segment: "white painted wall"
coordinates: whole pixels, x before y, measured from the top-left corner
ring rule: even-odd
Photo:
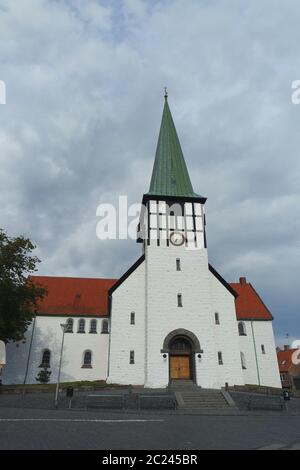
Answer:
[[[97,334],[90,334],[89,329],[90,317],[84,317],[86,321],[86,333],[77,333],[77,327],[79,318],[69,317],[74,319],[74,332],[65,334],[61,379],[62,382],[86,380],[106,380],[107,376],[108,350],[108,346],[109,334],[101,334],[101,318],[97,318]],[[62,338],[62,331],[60,324],[66,321],[67,317],[41,316],[37,316],[35,323],[27,377],[25,383],[37,383],[35,379],[40,369],[43,350],[48,348],[51,352],[51,373],[50,382],[56,382],[57,378]],[[26,341],[24,345],[22,342],[7,345],[8,350],[7,365],[3,374],[3,384],[12,384],[23,383],[25,379],[26,366],[28,359],[31,338],[33,327],[31,324],[26,334]],[[92,350],[92,368],[82,368],[83,360],[83,355],[85,350]]]
[[[211,273],[208,268],[207,250],[203,248],[199,250],[188,250],[184,247],[164,246],[158,247],[152,244],[146,247],[146,264],[147,308],[146,312],[147,324],[147,367],[146,386],[153,387],[166,387],[169,380],[169,367],[168,360],[163,359],[161,351],[165,337],[173,330],[183,328],[195,334],[200,342],[200,346],[204,350],[201,359],[195,358],[197,384],[205,388],[219,388],[224,385],[226,381],[231,384],[242,384],[243,380],[241,368],[234,302],[234,297]],[[214,313],[217,309],[221,313],[222,323],[217,331],[214,319]],[[217,353],[220,349],[223,354],[224,365],[219,367]],[[182,293],[183,307],[177,307],[177,293]],[[180,258],[182,271],[176,271],[176,258]]]
[[[215,354],[215,366],[217,370],[217,379],[214,387],[219,388],[224,386],[226,382],[230,385],[244,385],[244,379],[241,363],[239,341],[236,318],[235,303],[234,297],[212,273],[210,273],[211,299],[212,304],[211,317],[213,322]],[[217,358],[218,351],[222,352],[223,361],[223,365],[219,365]],[[218,326],[215,322],[215,312],[218,312],[220,323]]]
[[[243,370],[244,380],[246,384],[258,384],[266,386],[281,388],[281,384],[278,366],[276,350],[273,331],[272,321],[246,321],[244,322],[246,329],[247,336],[239,336],[240,350],[244,353],[246,361],[246,369]],[[262,353],[261,345],[264,345],[265,349],[265,354]]]
[[[160,246],[157,246],[156,237],[156,231],[154,226],[153,238],[145,248],[146,262],[146,374],[145,386],[150,387],[167,387],[169,380],[169,359],[164,359],[161,352],[165,337],[174,330],[183,328],[196,335],[204,352],[201,359],[195,358],[196,375],[198,384],[204,387],[208,387],[217,382],[215,363],[213,325],[209,318],[211,318],[210,275],[208,268],[207,251],[204,247],[203,231],[197,234],[197,251],[193,240],[188,235],[188,247],[184,245],[176,247],[171,244],[167,247],[166,240],[160,239]],[[192,207],[191,203],[185,203],[183,226],[188,227],[188,221],[192,213]],[[202,217],[203,213],[200,204],[196,204],[195,211],[202,225]],[[182,294],[183,306],[177,307],[177,294]],[[181,271],[176,271],[176,261],[179,257],[181,264]],[[150,205],[151,211],[155,212],[156,203],[151,201]]]
[[[109,371],[108,383],[140,385],[144,385],[145,369],[145,263],[143,262],[113,293],[112,297],[111,320]],[[135,364],[130,364],[129,362],[131,349],[135,354]],[[130,325],[130,316],[132,311],[135,312],[135,325]]]

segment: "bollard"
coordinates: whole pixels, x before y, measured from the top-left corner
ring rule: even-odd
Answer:
[[[70,386],[66,388],[66,397],[69,398],[69,409],[71,409],[72,404],[72,400],[74,393],[74,388]]]

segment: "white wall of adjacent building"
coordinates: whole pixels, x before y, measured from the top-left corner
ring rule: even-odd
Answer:
[[[66,321],[67,317],[57,316],[37,316],[35,321],[31,324],[26,333],[26,342],[11,343],[7,345],[7,352],[8,360],[3,374],[2,381],[4,384],[31,383],[37,383],[36,376],[41,369],[40,367],[44,350],[47,349],[51,352],[49,372],[51,370],[50,383],[56,382],[57,378],[62,340],[62,329],[60,325]],[[91,317],[84,317],[85,321],[85,333],[77,333],[79,317],[69,317],[74,319],[74,324],[73,333],[65,333],[62,367],[61,370],[61,381],[66,382],[86,380],[107,380],[108,348],[109,334],[101,333],[103,319],[97,317],[97,333],[89,333]],[[83,367],[83,360],[85,351],[91,351],[92,355],[92,361],[90,369]]]
[[[238,331],[236,318],[235,303],[235,298],[214,275],[210,272],[210,291],[212,308],[211,309],[211,316],[214,326],[214,334],[215,356],[216,358],[221,351],[223,364],[216,362],[217,374],[216,384],[212,384],[217,388],[224,387],[226,382],[230,385],[239,385],[244,384],[244,380],[241,362]],[[215,314],[218,314],[219,324],[216,323]]]
[[[273,387],[281,387],[280,377],[277,359],[273,330],[272,321],[244,321],[245,333],[247,333],[243,336],[239,336],[240,349],[244,354],[246,367],[243,371],[245,384],[256,384]]]

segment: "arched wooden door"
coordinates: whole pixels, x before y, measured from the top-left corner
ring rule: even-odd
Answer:
[[[183,337],[175,337],[172,341],[170,345],[169,359],[170,361],[170,380],[187,380],[192,379],[192,348],[190,343],[188,339]]]

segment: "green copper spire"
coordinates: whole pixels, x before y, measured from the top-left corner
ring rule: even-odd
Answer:
[[[195,197],[199,198],[200,196],[194,193],[180,144],[167,100],[167,92],[165,88],[165,100],[160,130],[155,159],[149,191],[147,194],[152,195],[164,196]]]

